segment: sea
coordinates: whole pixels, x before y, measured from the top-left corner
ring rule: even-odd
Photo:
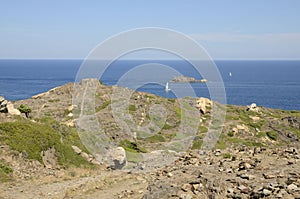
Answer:
[[[300,60],[217,60],[213,62],[217,68],[218,73],[224,86],[227,104],[242,105],[249,105],[254,102],[259,106],[278,109],[291,110],[300,110]],[[79,70],[82,66],[84,60],[26,60],[0,59],[0,96],[4,96],[7,100],[19,100],[29,98],[39,93],[45,92],[52,88],[71,82],[75,81]],[[210,98],[210,92],[206,83],[169,83],[170,92],[166,92],[162,82],[151,81],[151,76],[147,71],[152,70],[153,74],[160,75],[159,67],[169,67],[181,75],[189,76],[198,79],[202,78],[201,74],[188,62],[183,60],[115,60],[109,66],[99,78],[105,85],[117,85],[124,76],[131,77],[131,84],[126,85],[133,89],[158,95],[169,98],[175,98],[179,96],[172,92],[176,88],[180,88],[185,91],[185,87],[191,86],[198,97],[206,97]],[[128,75],[134,68],[147,65],[147,70],[140,70],[136,79],[134,75]],[[145,78],[148,81],[134,81]],[[170,81],[169,75],[165,82]]]

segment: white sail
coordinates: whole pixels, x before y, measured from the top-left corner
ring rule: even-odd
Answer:
[[[232,75],[232,73],[230,71],[229,74],[230,78]]]
[[[171,90],[169,87],[168,81],[165,86],[165,91],[167,92]]]

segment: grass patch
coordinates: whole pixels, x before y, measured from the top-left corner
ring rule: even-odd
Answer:
[[[220,140],[218,140],[215,146],[215,149],[226,149],[227,147],[226,143],[224,141]]]
[[[11,180],[10,174],[14,171],[13,170],[9,165],[4,162],[5,161],[0,160],[0,182],[5,182]]]
[[[173,128],[175,127],[168,125],[166,122],[162,128],[164,130],[168,130]]]
[[[228,115],[227,113],[226,117],[226,121],[237,120],[239,120],[239,117],[235,115]]]
[[[173,98],[169,98],[168,101],[172,103],[175,103],[175,99]]]
[[[231,159],[232,157],[233,156],[229,153],[223,153],[222,156],[224,159]]]
[[[132,112],[136,111],[137,110],[135,105],[129,105],[128,110]]]
[[[127,140],[123,140],[122,142],[121,140],[120,146],[124,148],[126,151],[134,153],[145,153],[147,152],[146,149],[145,149],[138,145],[138,143],[129,141]]]
[[[199,126],[198,129],[199,134],[200,133],[204,133],[208,132],[208,128],[204,126]]]
[[[193,141],[193,145],[192,145],[191,149],[201,149],[203,142],[203,140],[198,136],[196,136]]]
[[[267,136],[265,132],[259,132],[255,135],[257,136],[255,137],[262,138]]]
[[[275,140],[275,142],[278,138],[278,133],[275,131],[270,131],[265,134],[272,140]]]
[[[59,99],[51,99],[47,101],[51,103],[59,102],[61,100]]]
[[[105,101],[101,106],[96,108],[96,112],[98,112],[104,109],[110,105],[111,103],[111,101]]]
[[[174,109],[176,114],[179,119],[181,119],[182,111],[180,107],[176,106],[174,106]]]
[[[162,135],[156,134],[150,137],[145,138],[144,140],[147,142],[154,143],[161,142],[165,142],[166,140]]]
[[[0,124],[0,142],[9,145],[11,149],[15,150],[19,152],[25,151],[30,159],[35,159],[42,162],[41,151],[45,151],[54,146],[58,158],[58,162],[61,166],[66,167],[73,165],[78,167],[83,166],[90,165],[85,159],[77,155],[73,150],[71,146],[75,145],[86,151],[85,147],[83,146],[77,133],[75,129],[71,129],[65,126],[59,124],[53,120],[45,118],[40,120],[48,123],[45,124],[41,123],[34,123],[29,121],[23,120],[14,122],[4,123]]]

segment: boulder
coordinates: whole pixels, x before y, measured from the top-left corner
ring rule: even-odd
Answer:
[[[206,114],[208,111],[209,113],[208,108],[212,106],[212,104],[213,104],[211,100],[207,98],[199,97],[201,98],[197,99],[196,104],[197,102],[196,106],[202,114]]]
[[[256,103],[252,103],[251,105],[247,106],[247,111],[250,111],[259,112],[259,108],[257,107]]]
[[[46,151],[42,151],[41,154],[43,163],[46,168],[51,169],[55,169],[59,168],[59,165],[57,164],[57,160],[55,148],[53,147],[50,148]]]
[[[79,154],[83,151],[78,147],[73,145],[72,148],[76,154]]]
[[[125,149],[122,147],[118,147],[111,149],[109,153],[110,158],[112,162],[110,166],[110,168],[115,169],[122,169],[125,165],[126,167],[127,162]]]
[[[14,115],[21,115],[21,112],[17,109],[15,109],[13,104],[10,102],[8,102],[6,108],[7,106],[7,110],[9,114]]]

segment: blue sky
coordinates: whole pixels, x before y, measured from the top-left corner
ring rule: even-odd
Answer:
[[[156,27],[169,28],[183,33],[192,37],[207,50],[214,59],[300,59],[300,0],[225,0],[153,0],[149,1],[137,0],[120,1],[112,0],[108,1],[78,0],[47,0],[43,1],[37,0],[28,0],[24,1],[18,0],[0,0],[0,58],[84,58],[99,43],[111,36],[130,29],[146,27]]]

